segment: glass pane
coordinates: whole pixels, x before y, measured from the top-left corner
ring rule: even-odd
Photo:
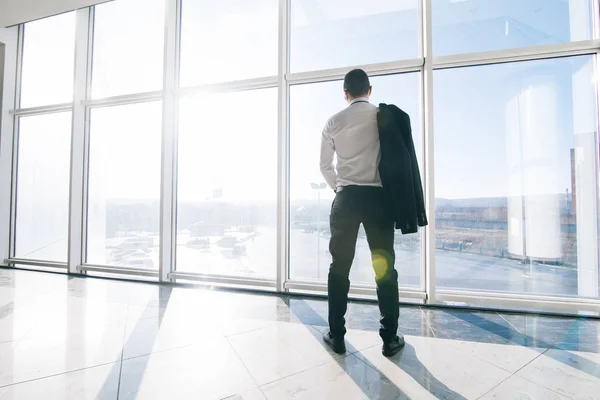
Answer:
[[[330,234],[329,227],[329,214],[334,194],[330,189],[312,189],[324,182],[319,165],[321,134],[327,120],[346,106],[341,81],[293,86],[290,93],[290,154],[290,275],[292,279],[326,280],[331,258],[328,248]],[[420,75],[416,73],[385,76],[372,78],[373,94],[371,101],[374,105],[380,102],[396,104],[411,116],[414,143],[418,155],[421,151],[420,90]],[[400,285],[421,286],[420,249],[420,234],[402,236],[398,231],[396,237],[396,267],[399,272]],[[351,281],[374,284],[374,274],[371,264],[371,255],[366,241],[364,232],[361,227],[351,274]]]
[[[165,0],[118,0],[95,6],[92,96],[98,98],[158,90],[162,90],[163,80],[163,49],[165,26]]]
[[[75,11],[60,15],[32,22],[25,24],[24,36],[21,93],[21,108],[72,102],[73,97],[75,32]]]
[[[291,72],[300,72],[417,58],[420,54],[418,0],[291,0]]]
[[[434,55],[438,56],[519,48],[523,47],[572,42],[591,39],[593,25],[592,0],[432,0],[433,48]]]
[[[597,185],[597,126],[593,58],[589,56],[576,57],[435,71],[435,145],[437,253],[436,262],[437,285],[444,288],[535,294],[598,297],[598,252]]]
[[[87,262],[93,264],[147,268],[158,268],[161,152],[161,142],[162,106],[161,102],[145,103],[94,109],[91,112],[88,198],[87,251]]]
[[[180,106],[178,188],[177,271],[274,278],[276,274],[277,228],[277,88],[251,91],[220,94],[209,97],[198,95],[182,99]]]
[[[16,257],[21,258],[63,262],[67,261],[69,206],[71,124],[72,120],[70,112],[20,118],[17,174],[16,233]]]
[[[183,0],[182,11],[181,58],[181,85],[186,86],[246,79],[276,75],[278,71],[278,0],[223,0],[219,1],[205,0]]]

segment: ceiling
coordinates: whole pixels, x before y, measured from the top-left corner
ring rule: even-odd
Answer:
[[[46,17],[104,2],[108,0],[0,0],[0,27],[5,27],[14,25],[29,21]]]

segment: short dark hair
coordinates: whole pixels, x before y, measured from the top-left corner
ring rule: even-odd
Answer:
[[[371,87],[370,83],[369,78],[365,71],[361,69],[354,69],[346,74],[344,81],[344,89],[351,97],[355,98],[363,96],[368,95],[369,91]]]

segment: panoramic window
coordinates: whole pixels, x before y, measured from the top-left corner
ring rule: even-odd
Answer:
[[[201,94],[183,98],[180,103],[178,185],[177,272],[189,272],[274,278],[276,273],[277,235],[277,88],[208,95]]]
[[[183,0],[182,5],[181,52],[181,87],[278,75],[278,0],[222,0],[218,1],[206,0]]]
[[[21,101],[19,105],[23,108],[73,102],[74,64],[75,40],[75,12],[71,12],[25,24],[24,29],[23,55],[21,85]]]
[[[433,50],[435,56],[509,49],[570,42],[592,39],[593,25],[592,0],[432,0]]]
[[[291,42],[290,54],[291,72],[299,72],[353,66],[418,58],[420,54],[420,41],[419,0],[375,0],[366,2],[361,0],[291,0]]]
[[[16,229],[15,256],[20,258],[62,262],[67,262],[69,207],[69,198],[71,135],[72,116],[69,112],[19,118],[19,133],[17,175]]]
[[[133,268],[158,269],[161,152],[162,102],[144,103],[93,109],[91,113],[88,199],[87,214],[87,262],[91,264],[124,266]]]
[[[163,85],[163,64],[165,21],[165,0],[117,0],[95,6],[94,38],[93,47],[93,66],[92,97],[97,98],[161,90]]]
[[[570,296],[597,296],[598,282],[597,223],[596,104],[593,80],[594,65],[592,56],[573,57],[435,71],[435,138],[436,206],[436,266],[437,284],[443,288]]]

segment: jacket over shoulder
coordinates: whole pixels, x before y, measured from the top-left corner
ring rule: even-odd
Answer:
[[[400,229],[403,234],[417,233],[419,227],[423,227],[428,224],[425,209],[423,190],[413,139],[409,115],[396,106],[381,103],[378,108],[377,119],[380,140],[381,154],[379,169],[383,187],[387,196],[389,211],[395,223],[396,229]]]

